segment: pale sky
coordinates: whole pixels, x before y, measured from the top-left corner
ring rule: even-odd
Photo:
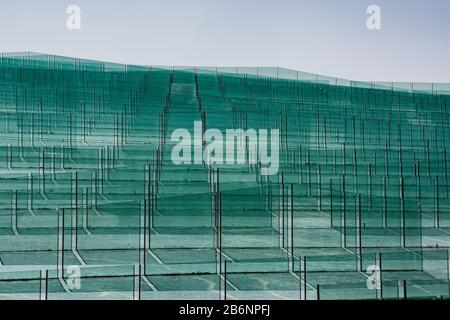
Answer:
[[[2,0],[0,6],[0,51],[32,51],[132,64],[154,65],[243,66],[277,66],[348,79],[367,81],[450,82],[450,0],[299,0],[130,0],[126,1],[102,0],[72,0],[8,1]],[[381,7],[381,30],[371,31],[366,28],[366,9],[371,3]],[[73,3],[81,8],[81,30],[68,30],[66,26],[67,15],[66,10]]]

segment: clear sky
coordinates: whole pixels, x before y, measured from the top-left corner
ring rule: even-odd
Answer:
[[[110,0],[42,0],[36,1],[0,0],[0,51],[33,51],[134,64],[157,65],[248,66],[278,66],[355,80],[435,82],[450,82],[450,0],[444,0],[255,0],[135,0],[120,1]],[[366,9],[371,3],[381,7],[381,30],[371,31],[366,27]],[[67,7],[73,4],[81,8],[81,30],[70,30],[66,28]]]

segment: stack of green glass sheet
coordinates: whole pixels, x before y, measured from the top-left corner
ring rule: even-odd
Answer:
[[[360,83],[278,68],[199,68],[132,66],[33,53],[1,54],[0,70],[0,299],[434,299],[449,298],[448,246],[450,242],[449,155],[450,141],[450,86],[442,84]],[[277,174],[263,175],[258,164],[175,163],[171,157],[175,143],[170,136],[181,127],[193,133],[195,122],[224,133],[229,129],[279,130],[279,158]]]

